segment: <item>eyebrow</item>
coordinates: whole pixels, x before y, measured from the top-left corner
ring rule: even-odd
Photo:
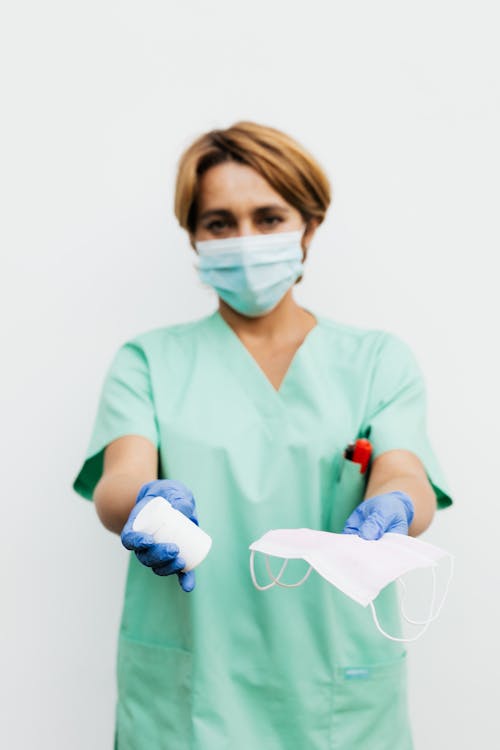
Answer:
[[[277,210],[281,211],[285,213],[289,213],[289,209],[284,206],[277,204],[269,204],[271,205],[260,206],[255,209],[253,213],[267,212],[265,211]],[[221,208],[219,209],[212,209],[204,212],[200,215],[199,220],[205,219],[213,215],[221,215],[228,216],[232,215],[232,212],[226,209]]]

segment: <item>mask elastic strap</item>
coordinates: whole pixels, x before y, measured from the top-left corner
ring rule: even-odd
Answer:
[[[409,638],[401,638],[392,636],[382,629],[379,622],[373,602],[370,602],[370,606],[372,611],[372,615],[376,626],[380,633],[391,641],[409,643],[418,640],[425,632],[431,623],[432,619],[432,613],[434,609],[436,594],[436,573],[435,568],[432,568],[433,580],[432,595],[429,616],[420,632],[416,636]]]
[[[281,583],[280,580],[287,566],[289,560],[285,559],[276,577],[274,575],[271,570],[269,560],[269,556],[265,554],[266,563],[266,567],[269,575],[272,580],[269,584],[262,586],[257,582],[255,573],[254,564],[255,550],[251,550],[250,559],[250,572],[253,584],[258,590],[263,591],[267,590],[277,585],[284,587],[296,587],[302,584],[307,579],[311,572],[313,566],[310,566],[306,574],[298,583],[290,584]]]
[[[405,620],[411,624],[423,625],[422,629],[416,636],[409,638],[398,638],[390,635],[381,628],[373,602],[370,602],[374,622],[380,633],[390,640],[398,642],[410,643],[419,639],[425,632],[433,620],[435,620],[440,613],[448,593],[454,570],[454,558],[450,554],[450,571],[441,601],[435,613],[434,611],[437,588],[437,579],[435,566],[432,569],[433,581],[431,602],[429,614],[428,618],[424,621],[414,621],[407,617],[405,612],[402,609],[402,614]]]
[[[253,584],[259,590],[264,591],[269,589],[275,586],[277,582],[272,575],[273,580],[268,584],[263,586],[258,583],[256,579],[254,567],[254,562],[255,550],[251,550],[250,559],[250,572]],[[282,565],[278,574],[278,579],[280,578],[286,568],[289,559],[285,559]]]
[[[438,618],[448,594],[450,584],[454,574],[454,557],[450,555],[450,572],[441,601],[436,611],[429,620],[431,622]],[[405,604],[407,589],[406,585],[402,579],[398,579],[398,580],[403,592],[401,599],[401,614],[404,620],[410,624],[415,625],[426,625],[427,620],[422,621],[410,619],[407,615],[405,609]]]
[[[272,579],[273,583],[278,585],[282,587],[289,588],[297,587],[301,585],[306,581],[310,574],[312,570],[312,566],[310,564],[308,570],[301,580],[296,583],[290,584],[283,583],[280,581],[282,573],[283,573],[287,563],[288,563],[288,558],[282,567],[279,572],[276,578],[274,576],[271,569],[269,561],[269,556],[265,554],[265,561],[267,570],[270,578]]]

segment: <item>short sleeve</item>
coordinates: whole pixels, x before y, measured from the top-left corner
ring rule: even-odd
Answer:
[[[130,341],[122,345],[116,353],[106,374],[102,388],[91,437],[83,464],[73,483],[73,489],[85,499],[92,499],[94,489],[102,474],[105,447],[116,438],[131,434],[147,437],[158,449],[159,445],[158,426],[152,391],[148,361],[142,346],[138,342]]]
[[[393,334],[383,333],[371,384],[367,410],[362,432],[370,437],[374,457],[388,450],[401,449],[411,451],[420,458],[435,492],[437,507],[442,508],[449,506],[452,502],[446,481],[427,434],[426,401],[426,390],[423,376],[411,350],[403,341]]]

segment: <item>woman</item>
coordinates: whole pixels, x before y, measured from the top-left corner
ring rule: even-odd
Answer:
[[[73,485],[78,493],[94,502],[103,525],[120,536],[131,554],[119,641],[116,746],[122,750],[211,750],[378,749],[405,750],[412,747],[406,702],[405,651],[401,644],[384,639],[373,625],[370,613],[314,574],[300,589],[257,592],[248,573],[249,544],[270,529],[300,527],[354,533],[373,540],[390,530],[417,536],[430,525],[435,509],[452,503],[426,434],[423,379],[410,351],[400,339],[387,333],[341,325],[300,307],[292,297],[312,239],[330,204],[330,185],[319,165],[298,143],[278,130],[248,121],[202,135],[181,156],[176,187],[175,212],[196,253],[200,278],[218,292],[219,309],[201,320],[150,330],[121,345],[107,374],[86,459]],[[207,531],[213,539],[212,550],[196,572],[182,573],[184,563],[175,544],[159,544],[132,529],[135,516],[152,497],[162,496]],[[358,465],[344,457],[344,448],[357,437],[369,437],[374,450],[369,473],[361,475]],[[393,585],[379,595],[376,607],[386,631],[399,631],[398,603]]]

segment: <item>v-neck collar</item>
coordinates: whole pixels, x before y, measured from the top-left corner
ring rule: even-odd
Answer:
[[[317,335],[322,323],[321,317],[308,310],[316,320],[316,325],[310,329],[295,352],[278,389],[274,387],[270,380],[249,350],[233,329],[225,320],[218,309],[209,317],[216,329],[220,331],[224,340],[234,353],[235,357],[229,361],[227,366],[231,369],[236,359],[238,365],[236,375],[241,376],[246,382],[250,377],[254,384],[258,383],[261,388],[275,398],[279,399],[283,397],[303,355]]]

